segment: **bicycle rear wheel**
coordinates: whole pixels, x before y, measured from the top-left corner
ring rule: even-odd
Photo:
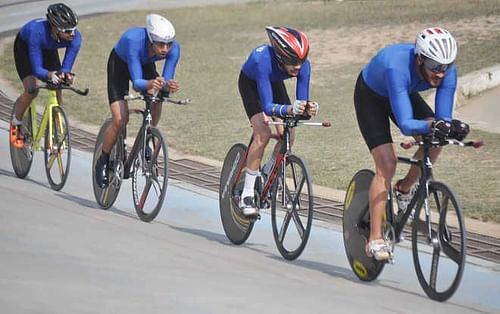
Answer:
[[[252,230],[255,221],[245,216],[244,216],[239,207],[239,201],[243,188],[245,179],[244,166],[247,146],[243,144],[234,144],[226,155],[223,165],[220,177],[219,198],[219,204],[222,224],[226,235],[232,243],[238,245],[244,243],[248,238]],[[235,181],[239,173],[239,181]]]
[[[32,164],[33,158],[33,145],[32,122],[32,118],[31,107],[28,108],[23,117],[22,122],[21,129],[23,134],[25,138],[25,143],[24,147],[20,148],[16,148],[10,141],[10,133],[9,136],[9,140],[10,154],[12,166],[16,175],[20,178],[25,178],[28,174],[30,170]],[[11,114],[11,122],[15,112],[15,105]]]
[[[114,203],[119,193],[123,176],[124,145],[123,138],[124,134],[122,133],[118,136],[118,140],[113,147],[110,153],[110,159],[109,161],[110,167],[108,176],[110,181],[107,187],[102,188],[96,183],[95,166],[102,153],[102,145],[104,138],[104,133],[111,124],[113,119],[109,118],[103,124],[97,136],[93,157],[92,170],[92,180],[94,195],[99,206],[103,209],[109,209]]]
[[[454,194],[445,184],[438,182],[430,182],[429,187],[429,197],[428,202],[431,213],[436,213],[440,216],[437,224],[432,224],[429,232],[429,226],[426,222],[425,211],[419,208],[416,214],[412,230],[412,248],[414,264],[418,280],[426,294],[433,300],[444,301],[451,297],[459,286],[465,265],[466,253],[466,232],[461,208]]]
[[[62,189],[68,177],[71,158],[71,150],[70,135],[67,118],[62,107],[56,106],[52,108],[52,132],[49,131],[50,127],[47,126],[45,133],[44,155],[45,165],[45,169],[48,181],[52,189],[58,191]]]
[[[374,176],[373,170],[363,169],[356,173],[349,184],[344,202],[343,223],[343,234],[345,250],[350,266],[358,278],[363,281],[372,281],[376,279],[382,271],[386,262],[377,260],[367,255],[365,249],[366,244],[369,238],[370,230],[369,199],[369,189]]]
[[[158,129],[151,127],[148,131],[145,141],[146,145],[146,151],[144,151],[144,145],[141,146],[133,161],[132,190],[134,205],[137,214],[142,221],[149,222],[155,219],[161,209],[166,194],[168,182],[168,149],[161,133]]]
[[[301,254],[307,243],[312,226],[314,201],[311,181],[306,167],[303,161],[295,155],[291,155],[286,158],[286,163],[285,168],[280,169],[272,188],[271,216],[272,224],[273,236],[278,249],[282,256],[288,260],[294,260]]]

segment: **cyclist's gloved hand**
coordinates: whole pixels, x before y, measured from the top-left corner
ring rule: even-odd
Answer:
[[[462,141],[467,136],[470,131],[469,125],[459,120],[455,119],[453,119],[451,123],[450,137],[454,138],[460,141]]]
[[[178,91],[179,89],[179,83],[175,80],[172,79],[165,82],[165,86],[167,87],[168,91],[173,93]]]
[[[61,79],[58,74],[58,72],[52,71],[54,72],[49,72],[48,75],[49,80],[48,81],[53,84],[56,85],[60,83]]]
[[[442,141],[446,139],[450,134],[451,129],[451,125],[450,122],[440,119],[432,122],[432,134],[434,138],[440,141]]]
[[[75,74],[70,72],[62,72],[60,76],[65,84],[70,85],[74,83],[75,78]]]
[[[295,100],[292,106],[294,116],[295,115],[299,115],[303,114],[305,109],[306,103],[306,101],[300,100]]]
[[[318,114],[319,110],[319,105],[317,102],[311,101],[307,101],[306,107],[306,111],[309,116],[314,116]]]

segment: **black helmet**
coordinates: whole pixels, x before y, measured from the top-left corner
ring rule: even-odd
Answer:
[[[76,27],[78,22],[78,18],[76,14],[66,5],[62,3],[58,3],[52,4],[47,8],[47,19],[51,25],[56,27],[60,29],[70,29]]]

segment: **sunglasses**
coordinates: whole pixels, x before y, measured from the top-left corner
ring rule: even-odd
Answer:
[[[76,29],[76,27],[74,27],[72,28],[58,29],[60,32],[68,34],[74,33]]]
[[[295,60],[284,58],[282,58],[282,60],[283,64],[291,66],[302,66],[305,61],[306,60],[301,61],[299,60]]]
[[[436,61],[429,58],[423,58],[423,63],[426,68],[432,72],[437,73],[443,72],[447,72],[452,66],[455,63],[446,64],[442,64]]]
[[[168,42],[168,43],[156,41],[153,41],[153,45],[154,44],[160,47],[164,45],[165,45],[168,50],[173,44],[173,42]]]

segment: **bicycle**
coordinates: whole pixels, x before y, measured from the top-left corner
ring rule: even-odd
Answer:
[[[15,174],[20,178],[25,178],[28,174],[32,166],[34,152],[44,150],[45,171],[50,187],[54,190],[58,191],[62,189],[68,177],[71,157],[71,147],[69,125],[65,112],[58,102],[56,95],[56,90],[70,90],[79,95],[87,96],[89,89],[81,90],[65,84],[58,84],[46,83],[30,89],[28,92],[32,95],[40,89],[44,89],[48,90],[48,94],[43,113],[40,117],[37,114],[37,106],[35,101],[32,102],[24,114],[22,121],[21,130],[25,138],[25,142],[23,148],[17,148],[10,142],[10,151],[11,161]],[[15,105],[11,114],[11,121],[15,114]],[[44,143],[42,148],[41,140],[44,136]]]
[[[255,204],[260,209],[271,208],[271,217],[274,240],[281,255],[288,260],[294,260],[301,254],[307,243],[312,225],[313,211],[313,195],[311,179],[305,164],[301,158],[291,153],[290,136],[291,129],[301,125],[330,127],[330,122],[317,123],[300,121],[300,117],[288,116],[283,118],[283,122],[271,121],[269,125],[283,125],[283,136],[274,134],[273,138],[280,141],[280,148],[275,157],[275,162],[267,178],[258,177],[255,186]],[[222,224],[226,235],[232,243],[238,245],[244,243],[251,233],[254,223],[259,217],[246,217],[239,207],[239,203],[245,179],[244,175],[248,150],[253,140],[253,135],[248,146],[239,143],[232,146],[225,157],[220,177],[219,200]],[[294,223],[296,229],[289,228],[291,219]],[[280,215],[279,209],[284,210],[284,215]]]
[[[368,193],[374,173],[368,169],[361,170],[354,175],[348,187],[344,203],[343,228],[344,245],[350,266],[358,278],[363,281],[374,281],[382,271],[387,262],[393,262],[394,245],[404,240],[403,232],[407,224],[411,225],[412,252],[414,265],[418,280],[425,293],[432,299],[438,301],[444,301],[451,297],[459,286],[465,265],[466,251],[466,233],[462,209],[455,195],[449,187],[444,183],[434,180],[432,172],[432,163],[430,157],[430,148],[450,144],[478,148],[484,144],[480,141],[463,142],[453,139],[449,139],[439,142],[425,135],[424,140],[400,144],[403,148],[408,149],[413,146],[423,146],[424,156],[422,160],[398,156],[397,160],[401,163],[418,166],[421,171],[418,187],[406,210],[394,214],[392,191],[388,192],[388,197],[383,226],[383,239],[389,244],[391,258],[387,261],[378,261],[366,255],[365,248],[370,232],[369,202]],[[431,265],[423,265],[429,258],[429,254],[431,258]]]
[[[109,184],[103,188],[98,185],[95,178],[95,166],[101,155],[104,134],[112,122],[111,118],[106,119],[101,127],[96,140],[92,166],[93,190],[97,202],[102,209],[109,209],[114,203],[117,197],[123,180],[132,177],[132,194],[136,213],[142,221],[149,222],[156,218],[162,206],[166,193],[168,181],[168,150],[167,145],[159,129],[152,125],[151,103],[166,101],[181,105],[189,103],[190,99],[180,100],[173,100],[165,97],[160,93],[156,95],[145,94],[135,95],[126,95],[125,101],[141,100],[145,101],[145,109],[130,109],[129,113],[143,114],[142,124],[138,131],[131,150],[127,152],[126,140],[127,132],[125,127],[119,132],[117,140],[110,153],[109,166]],[[156,198],[149,197],[153,188]]]

